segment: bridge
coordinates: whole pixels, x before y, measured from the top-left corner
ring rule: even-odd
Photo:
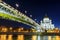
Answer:
[[[39,31],[40,31],[40,25],[30,18],[32,19],[25,15],[22,12],[19,12],[17,9],[14,8],[4,2],[0,2],[0,19],[7,19],[7,20],[17,21],[17,22],[22,23],[32,27],[32,29],[34,29],[38,31],[39,28]],[[19,29],[18,32],[16,32],[14,31],[14,32],[7,31],[7,29],[6,28],[2,28],[0,29],[0,33],[1,35],[0,35],[0,40],[12,40],[13,37],[12,37],[14,34],[17,34],[17,40],[24,40],[24,35],[28,34],[29,33],[29,35],[36,34],[32,32],[20,32],[21,30]],[[32,36],[32,40],[36,40],[36,39],[34,39],[34,36]],[[6,39],[7,36],[9,37]],[[14,30],[11,29],[12,31]],[[25,34],[23,35],[23,34]],[[1,31],[2,31],[2,32]],[[9,32],[9,33],[8,33]]]
[[[0,5],[0,18],[4,19],[11,20],[23,23],[24,24],[28,25],[35,29],[38,27],[40,27],[40,25],[30,18],[17,10],[12,7],[4,2],[1,2]]]

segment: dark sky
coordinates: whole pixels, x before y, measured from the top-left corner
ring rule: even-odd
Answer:
[[[43,1],[37,0],[2,0],[9,4],[15,8],[16,8],[16,4],[15,6],[16,3],[20,5],[19,6],[17,9],[27,15],[27,16],[32,15],[32,19],[35,20],[33,19],[37,19],[36,22],[37,20],[39,24],[40,20],[42,20],[46,13],[48,16],[48,17],[52,19],[54,25],[55,23],[55,26],[60,27],[60,3],[58,1],[52,0],[47,1],[49,0],[41,0]],[[27,12],[28,13],[24,13],[25,9]]]

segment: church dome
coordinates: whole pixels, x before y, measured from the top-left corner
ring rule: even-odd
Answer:
[[[44,22],[45,20],[49,20],[49,18],[46,14],[44,18],[43,17]]]
[[[44,18],[43,19],[42,21],[41,19],[41,24],[40,24],[43,28],[47,30],[52,29],[56,28],[55,27],[53,23],[52,25],[52,21],[46,14]]]

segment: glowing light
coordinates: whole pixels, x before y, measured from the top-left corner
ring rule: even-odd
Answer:
[[[13,40],[12,37],[12,35],[8,35],[8,40]]]
[[[51,40],[51,36],[48,36],[48,40]]]
[[[7,40],[6,37],[8,35],[0,35],[1,36],[0,40]]]
[[[32,17],[32,15],[29,16]]]
[[[24,40],[24,35],[18,35],[18,36],[17,40]]]
[[[60,40],[60,36],[56,36],[56,40]]]
[[[23,30],[23,28],[20,29]]]
[[[21,29],[19,27],[18,32],[21,32]]]
[[[35,35],[33,35],[32,38],[32,40],[36,40],[37,36]]]
[[[12,27],[10,27],[10,30],[12,30]]]
[[[7,28],[2,28],[2,32],[7,32]]]
[[[17,5],[16,3],[16,7],[19,7],[18,3]]]
[[[27,11],[24,12],[27,13]]]

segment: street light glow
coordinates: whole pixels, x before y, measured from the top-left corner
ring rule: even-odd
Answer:
[[[26,13],[27,13],[26,9],[25,12]]]
[[[29,16],[32,17],[32,15]]]
[[[16,7],[19,7],[18,3],[17,5],[16,3]]]

